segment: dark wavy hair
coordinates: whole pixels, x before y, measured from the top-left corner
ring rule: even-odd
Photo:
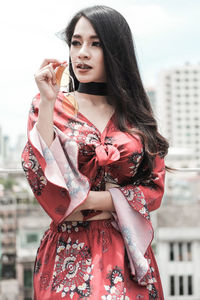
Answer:
[[[106,6],[99,5],[90,7],[84,9],[75,14],[63,32],[64,38],[70,48],[72,38],[76,24],[82,16],[89,20],[98,36],[102,46],[106,71],[108,92],[108,102],[115,108],[116,114],[116,126],[122,131],[140,135],[144,148],[144,157],[141,166],[140,179],[147,179],[150,175],[153,169],[155,155],[159,155],[163,158],[167,153],[169,145],[167,141],[158,131],[157,123],[154,117],[150,102],[143,86],[137,62],[131,30],[125,18],[118,11]],[[71,59],[69,59],[69,67],[70,73],[74,79],[75,85],[76,90],[79,83],[73,71],[71,63]]]

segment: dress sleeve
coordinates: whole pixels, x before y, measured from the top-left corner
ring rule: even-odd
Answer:
[[[110,189],[110,190],[115,208],[113,215],[115,219],[114,226],[118,227],[122,234],[129,259],[132,274],[134,279],[141,285],[146,285],[152,282],[153,278],[153,272],[149,266],[149,263],[147,255],[147,251],[153,239],[154,234],[149,212],[156,209],[160,206],[164,191],[165,167],[163,158],[156,156],[155,161],[154,168],[149,180],[147,180],[140,182],[134,182],[123,187]]]
[[[123,187],[119,188],[127,200],[131,207],[140,213],[140,214],[147,219],[151,218],[148,213],[160,207],[162,199],[164,192],[165,170],[165,166],[164,159],[159,156],[157,156],[154,161],[154,168],[149,179],[148,180],[144,180],[140,182],[134,182]]]
[[[90,188],[89,179],[78,171],[78,144],[73,140],[60,129],[54,125],[54,140],[50,147],[48,148],[38,131],[36,126],[37,122],[40,96],[37,95],[32,102],[28,120],[28,140],[22,154],[22,166],[31,188],[37,200],[55,223],[60,223],[68,216],[87,198]]]

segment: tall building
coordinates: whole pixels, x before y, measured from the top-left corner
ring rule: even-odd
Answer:
[[[0,125],[0,168],[2,166],[3,162],[3,139],[2,128]]]
[[[174,67],[160,73],[157,91],[157,102],[156,113],[160,127],[160,130],[163,135],[169,139],[170,146],[177,149],[185,149],[185,155],[182,156],[182,167],[200,167],[200,65],[194,65],[186,64],[179,67]]]
[[[17,174],[13,173],[14,174],[1,173],[0,177],[2,192],[0,189],[0,300],[29,300],[33,299],[32,294],[32,279],[34,262],[39,242],[44,232],[50,223],[50,219],[37,203],[30,189],[23,173],[18,172]]]
[[[156,92],[155,88],[151,87],[147,87],[146,90],[148,96],[153,110],[155,113],[156,107]]]
[[[16,250],[16,227],[17,223],[16,206],[16,200],[11,193],[8,193],[0,197],[0,218],[1,224],[0,228],[1,234],[1,258],[0,262],[1,266],[1,272],[0,277],[5,278],[3,279],[15,278],[15,274]]]

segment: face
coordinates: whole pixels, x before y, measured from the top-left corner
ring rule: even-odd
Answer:
[[[72,63],[72,67],[75,75],[78,81],[83,83],[92,82],[106,82],[106,75],[104,63],[104,59],[103,50],[99,39],[94,29],[89,21],[85,18],[81,17],[77,23],[72,37],[70,49],[70,54]]]

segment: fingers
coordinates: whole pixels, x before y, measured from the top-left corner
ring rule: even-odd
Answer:
[[[40,68],[42,68],[50,64],[52,64],[54,68],[55,68],[60,65],[62,64],[66,66],[67,66],[67,61],[63,61],[55,59],[46,59],[48,58],[44,59],[44,60],[41,65]]]
[[[36,74],[35,73],[35,77],[36,79],[39,75],[40,79],[41,79],[40,75],[42,75],[43,80],[45,77],[44,77],[46,74],[46,80],[51,79],[53,84],[55,85],[57,82],[55,70],[57,67],[62,65],[62,66],[66,67],[68,65],[67,62],[68,61],[63,61],[55,59],[44,59],[43,63],[41,64],[40,68]],[[46,69],[46,72],[42,72],[45,71]]]
[[[50,62],[50,64],[46,66],[41,69],[38,70],[35,74],[35,78],[36,82],[39,82],[44,81],[49,82],[51,81],[54,86],[56,83],[55,73],[53,68],[51,64]]]
[[[43,69],[43,71],[47,71],[48,76],[49,74],[48,78],[49,78],[51,79],[53,84],[55,85],[56,83],[56,75],[54,71],[54,67],[53,67],[52,63],[48,64],[47,66],[43,67],[42,71]]]

